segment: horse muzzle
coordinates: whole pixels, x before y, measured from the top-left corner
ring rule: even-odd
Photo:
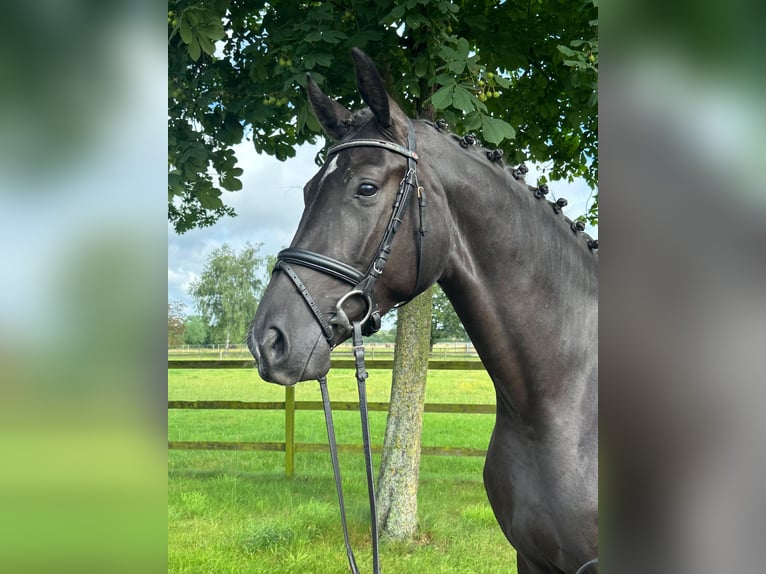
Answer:
[[[260,377],[266,381],[289,387],[300,381],[316,379],[327,374],[330,367],[330,349],[322,332],[305,310],[276,301],[267,305],[268,291],[264,297],[249,330],[247,344],[256,362]]]

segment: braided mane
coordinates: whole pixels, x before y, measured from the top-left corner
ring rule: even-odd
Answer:
[[[446,131],[447,125],[442,119],[434,123],[429,121],[424,122],[442,133],[447,135],[469,153],[480,153],[485,156],[487,160],[524,185],[538,199],[544,200],[540,204],[546,204],[551,214],[560,218],[564,224],[568,226],[575,235],[583,238],[591,251],[597,256],[598,252],[598,240],[594,239],[584,231],[586,225],[581,221],[573,220],[565,215],[562,210],[567,204],[567,200],[562,197],[553,202],[544,198],[550,192],[546,183],[538,186],[533,186],[526,183],[525,178],[528,169],[524,163],[517,166],[506,166],[502,158],[504,153],[499,149],[489,149],[480,145],[475,135],[469,134],[462,137]]]

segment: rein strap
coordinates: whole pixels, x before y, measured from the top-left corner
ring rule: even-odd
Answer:
[[[353,325],[353,338],[356,374],[360,406],[360,413],[369,500],[372,543],[373,574],[380,574],[379,551],[379,542],[373,468],[366,393],[366,380],[368,376],[365,364],[361,323],[357,321]],[[322,396],[323,406],[337,494],[339,502],[342,527],[347,556],[352,574],[359,574],[358,567],[350,544],[343,492],[331,406],[326,377],[320,377],[319,383]]]

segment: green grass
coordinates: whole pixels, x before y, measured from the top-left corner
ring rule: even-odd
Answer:
[[[169,451],[168,512],[168,573],[275,573],[336,574],[348,571],[330,462],[328,453],[297,453],[294,478],[284,478],[284,453],[267,452]],[[506,573],[515,571],[515,555],[497,526],[485,495],[482,480],[483,458],[424,456],[421,462],[418,517],[421,531],[415,541],[408,543],[384,542],[381,547],[381,569],[387,574],[419,572],[452,573]],[[280,411],[174,411],[169,411],[169,436],[170,440],[284,441],[284,413]],[[252,370],[169,370],[169,399],[284,400],[284,389],[262,382]],[[426,413],[424,420],[423,445],[486,448],[494,421],[491,415]],[[340,454],[353,548],[361,571],[371,571],[370,540],[362,455]],[[481,371],[433,371],[429,373],[426,402],[494,403],[494,391],[487,375]],[[322,411],[299,411],[296,415],[296,441],[326,443]],[[333,400],[348,401],[357,400],[352,371],[331,371],[328,382]],[[337,412],[335,418],[339,443],[361,443],[358,413]],[[388,401],[391,372],[371,371],[368,386],[369,401]],[[370,421],[373,444],[382,444],[386,413],[372,412]],[[320,400],[318,384],[302,383],[296,389],[297,400]]]

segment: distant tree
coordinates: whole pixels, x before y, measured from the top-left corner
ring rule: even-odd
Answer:
[[[209,341],[208,325],[202,317],[197,315],[187,317],[184,326],[183,340],[186,345],[203,345],[208,343]]]
[[[244,341],[247,327],[255,312],[264,288],[263,272],[264,258],[259,256],[260,245],[254,246],[248,243],[238,255],[229,245],[225,244],[211,253],[199,278],[193,281],[189,288],[189,292],[201,317],[208,326],[211,339],[216,342],[225,342],[227,352],[231,341],[238,343]]]
[[[168,347],[178,346],[184,343],[184,332],[185,328],[184,319],[184,304],[180,301],[168,302]]]
[[[377,343],[393,343],[396,338],[396,334],[397,330],[395,326],[389,329],[383,329],[367,338],[370,342]]]
[[[436,286],[433,290],[432,298],[433,303],[430,341],[431,349],[438,340],[467,340],[468,336],[452,305],[440,287]]]

